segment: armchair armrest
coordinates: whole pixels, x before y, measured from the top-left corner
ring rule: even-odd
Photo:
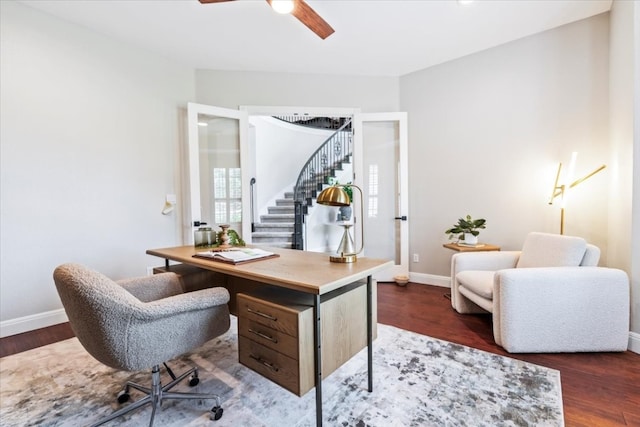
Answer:
[[[216,287],[175,295],[170,297],[149,302],[141,302],[135,305],[129,315],[129,325],[124,342],[132,359],[137,354],[144,354],[146,360],[152,359],[159,361],[170,360],[203,344],[207,341],[226,332],[230,325],[230,318],[228,305],[229,293],[226,288]],[[132,366],[136,366],[136,360],[128,361]],[[157,342],[162,342],[166,345],[157,346]]]
[[[454,275],[461,271],[471,270],[490,271],[495,271],[510,268],[515,268],[519,258],[521,251],[492,251],[490,252],[465,252],[457,253],[452,256],[451,267],[452,274]]]
[[[146,276],[121,280],[116,282],[134,296],[143,302],[148,302],[169,297],[180,294],[183,292],[178,276],[174,273],[168,272],[167,273],[155,274],[150,276]]]
[[[629,279],[624,271],[601,267],[551,267],[547,268],[520,268],[497,271],[494,279],[493,306],[494,339],[509,352],[567,352],[590,351],[623,351],[627,349],[628,342],[630,299]]]
[[[452,256],[451,263],[451,303],[453,308],[460,313],[480,313],[486,311],[460,293],[458,288],[459,286],[456,276],[459,272],[472,270],[479,271],[494,271],[509,268],[514,268],[518,261],[521,251],[493,251],[489,252],[467,252],[457,253]]]

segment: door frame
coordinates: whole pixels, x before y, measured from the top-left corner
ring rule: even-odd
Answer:
[[[380,113],[359,113],[354,115],[354,157],[357,161],[353,163],[356,177],[364,177],[364,145],[363,122],[398,122],[399,154],[399,163],[397,167],[399,188],[398,193],[399,200],[397,216],[407,218],[400,221],[400,263],[376,274],[375,278],[379,281],[394,281],[394,276],[409,276],[409,240],[408,197],[409,193],[408,176],[408,112],[382,112]]]

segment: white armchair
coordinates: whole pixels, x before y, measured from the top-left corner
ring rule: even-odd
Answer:
[[[494,340],[510,353],[551,352],[625,351],[628,345],[630,292],[628,276],[625,271],[597,266],[600,252],[596,246],[588,244],[583,238],[542,233],[529,233],[521,251],[457,253],[452,258],[451,272],[452,282],[452,307],[460,313],[492,312]]]

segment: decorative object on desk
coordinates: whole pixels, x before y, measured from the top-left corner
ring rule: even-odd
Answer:
[[[351,184],[336,184],[323,190],[318,196],[317,203],[322,205],[343,207],[351,205],[352,199],[347,191],[345,191],[345,187],[356,188],[360,195],[361,201],[360,205],[361,217],[360,225],[361,223],[362,239],[360,249],[355,253],[353,241],[349,232],[350,224],[345,224],[343,236],[340,244],[336,252],[339,256],[330,256],[330,262],[348,263],[357,262],[357,255],[362,251],[364,244],[364,232],[362,223],[363,213],[363,195],[362,190],[358,186]]]
[[[199,258],[203,258],[231,264],[240,264],[248,262],[277,257],[280,255],[278,254],[258,248],[233,248],[228,245],[230,249],[223,249],[222,247],[214,248],[208,251],[198,252],[192,256]]]
[[[570,165],[567,174],[564,178],[564,183],[560,184],[562,164],[561,161],[559,164],[553,189],[552,194],[548,203],[549,205],[553,204],[554,199],[560,196],[561,203],[560,218],[560,234],[564,235],[564,230],[565,208],[567,200],[568,190],[573,188],[594,175],[606,168],[604,164],[586,175],[572,182],[577,156],[577,152],[573,152],[572,155]]]
[[[562,398],[560,374],[557,370],[486,352],[385,325],[380,323],[373,356],[374,391],[369,393],[366,386],[367,350],[360,352],[323,381],[323,387],[328,393],[324,418],[326,427],[338,425],[384,427],[391,425],[480,426],[510,425],[509,420],[518,420],[517,425],[558,427],[563,425]],[[66,426],[85,425],[111,411],[104,407],[105,389],[120,381],[138,381],[144,379],[144,372],[131,374],[106,367],[89,355],[75,337],[57,343],[2,358],[1,366],[3,383],[0,401],[0,417],[3,425],[49,425]],[[313,391],[299,397],[239,363],[237,323],[233,316],[230,331],[173,362],[177,370],[190,365],[199,366],[200,388],[218,393],[227,409],[219,422],[231,426],[315,426],[315,396]],[[163,400],[162,426],[217,426],[195,407],[182,410],[163,410],[173,402]],[[151,407],[135,412],[121,424],[114,420],[113,425],[147,425]],[[91,378],[91,386],[87,387],[87,378]]]
[[[228,230],[230,226],[231,225],[225,224],[224,225],[220,225],[221,230],[218,234],[218,247],[221,248],[228,248],[232,246],[229,243],[229,239]]]
[[[194,246],[197,248],[204,248],[214,246],[216,243],[216,235],[212,228],[203,226],[197,229],[194,233]]]
[[[235,230],[229,228],[229,225],[220,225],[221,231],[216,233],[211,227],[207,227],[206,223],[202,222],[200,227],[194,232],[194,246],[197,248],[213,248],[226,249],[234,247],[243,247],[246,245],[244,241]]]
[[[486,219],[472,219],[471,215],[466,215],[466,218],[459,218],[457,224],[445,231],[445,234],[448,234],[450,240],[457,237],[459,245],[461,240],[468,245],[474,245],[478,244],[479,229],[485,229]]]

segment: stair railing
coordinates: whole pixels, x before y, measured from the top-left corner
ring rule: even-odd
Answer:
[[[346,119],[342,125],[312,154],[299,173],[294,190],[294,216],[295,222],[292,249],[304,250],[303,231],[304,216],[308,213],[308,209],[324,186],[330,184],[329,177],[335,177],[335,171],[342,169],[342,163],[350,162],[353,141],[351,129],[351,119]]]

